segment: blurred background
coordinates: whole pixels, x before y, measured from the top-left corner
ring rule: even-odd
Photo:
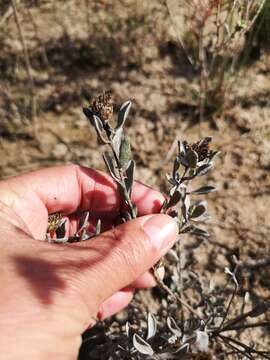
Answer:
[[[226,19],[226,7],[220,13],[221,19],[219,25],[212,19],[214,1],[195,1],[85,0],[12,0],[0,0],[0,179],[42,167],[74,162],[104,170],[100,145],[96,145],[96,136],[82,112],[82,106],[89,104],[92,98],[106,90],[112,91],[117,108],[129,98],[133,103],[126,129],[137,165],[136,178],[162,190],[166,190],[166,172],[170,171],[178,139],[193,142],[204,136],[213,136],[213,148],[222,152],[214,170],[208,177],[208,184],[217,186],[219,192],[209,195],[209,205],[214,220],[207,226],[212,236],[191,254],[193,271],[203,271],[204,275],[214,277],[218,282],[225,266],[229,266],[233,254],[243,261],[265,270],[259,277],[251,269],[243,276],[243,285],[253,300],[270,298],[270,261],[265,261],[266,254],[270,254],[270,219],[269,215],[270,175],[270,3],[266,0],[261,8],[256,0],[248,18],[239,12]],[[182,240],[185,247],[191,246],[190,240]]]

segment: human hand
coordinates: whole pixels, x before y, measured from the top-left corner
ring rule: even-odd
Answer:
[[[102,319],[116,313],[128,304],[132,298],[134,288],[152,286],[155,282],[147,270],[165,254],[175,241],[177,229],[174,221],[166,215],[149,215],[159,212],[163,199],[161,194],[139,183],[134,184],[133,199],[138,208],[139,218],[111,229],[111,224],[121,208],[121,202],[115,185],[108,175],[86,168],[73,165],[42,170],[5,180],[0,183],[0,281],[1,285],[0,308],[0,359],[76,359],[80,345],[82,332],[97,319]],[[67,231],[70,235],[76,231],[80,212],[91,210],[91,219],[100,218],[108,230],[91,240],[78,243],[57,245],[44,242],[46,232],[49,213],[60,212],[67,216]]]

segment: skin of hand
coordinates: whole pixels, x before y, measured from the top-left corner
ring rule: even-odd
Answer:
[[[135,288],[153,286],[154,281],[148,270],[165,254],[174,243],[177,235],[177,226],[169,216],[157,214],[164,199],[161,194],[139,183],[135,183],[132,198],[138,208],[139,218],[112,228],[113,222],[123,205],[118,195],[116,186],[109,176],[91,169],[74,165],[70,165],[41,170],[8,179],[0,182],[0,280],[1,287],[0,306],[0,359],[36,359],[64,360],[77,358],[82,333],[97,320],[110,316],[125,307],[131,300]],[[102,234],[88,241],[71,244],[50,244],[44,241],[48,222],[48,213],[62,212],[67,220],[67,233],[71,234],[76,231],[81,211],[89,211],[93,227],[99,217],[106,229]]]

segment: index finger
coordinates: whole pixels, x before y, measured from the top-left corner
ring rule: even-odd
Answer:
[[[28,208],[31,209],[31,197],[33,202],[35,197],[41,200],[49,213],[62,212],[66,214],[70,214],[79,211],[91,211],[98,215],[107,214],[116,215],[122,207],[123,201],[119,195],[117,186],[110,176],[102,172],[76,165],[66,165],[44,169],[11,178],[4,181],[0,184],[0,196],[2,190],[7,188],[18,195],[21,205],[17,203],[16,207],[21,206],[24,210]],[[164,199],[162,194],[141,183],[135,182],[132,193],[132,200],[137,206],[139,215],[144,215],[159,212]]]

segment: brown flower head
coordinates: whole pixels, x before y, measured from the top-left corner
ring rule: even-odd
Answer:
[[[190,144],[185,143],[186,149],[190,149],[189,148],[196,152],[198,155],[198,160],[201,161],[202,161],[211,156],[212,152],[213,151],[209,149],[209,144],[211,143],[212,139],[211,137],[206,137],[194,143]]]
[[[94,115],[98,116],[101,120],[102,122],[106,122],[109,121],[113,114],[113,106],[114,104],[112,96],[110,92],[106,91],[94,98],[90,107],[90,109]]]

